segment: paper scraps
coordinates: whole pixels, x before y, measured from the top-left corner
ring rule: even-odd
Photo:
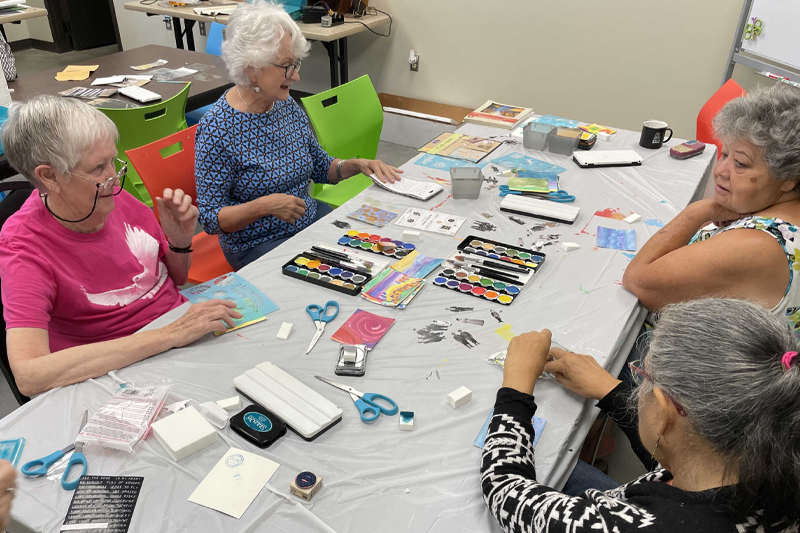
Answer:
[[[506,324],[493,331],[504,339],[510,342],[516,335],[511,332],[511,324]]]
[[[99,68],[99,65],[69,65],[62,71],[57,73],[55,77],[56,81],[79,81],[86,80],[90,74]]]
[[[434,320],[428,325],[421,328],[415,328],[413,331],[417,334],[418,338],[417,342],[423,344],[427,344],[444,341],[445,335],[452,323],[444,321]]]
[[[649,219],[644,221],[645,224],[651,226],[659,228],[661,228],[665,226],[665,224],[657,219]]]
[[[459,330],[455,333],[451,333],[452,337],[458,342],[470,349],[479,345],[480,344],[468,331]]]
[[[593,134],[601,133],[605,133],[611,135],[615,134],[616,130],[597,124],[592,124],[584,126],[579,126],[580,129]]]
[[[482,221],[474,220],[470,227],[478,231],[484,232],[497,231],[497,226],[491,223]]]
[[[628,216],[623,214],[618,209],[614,208],[608,208],[601,211],[595,211],[594,216],[609,218],[622,221]]]
[[[162,59],[160,59],[151,63],[135,66],[131,66],[132,69],[138,71],[145,70],[156,67],[165,65],[169,61]]]
[[[598,226],[597,231],[597,238],[596,242],[598,247],[630,251],[636,251],[636,234],[635,230],[619,230]]]
[[[352,226],[348,223],[343,221],[335,220],[334,220],[330,223],[340,229],[350,229],[351,227]]]

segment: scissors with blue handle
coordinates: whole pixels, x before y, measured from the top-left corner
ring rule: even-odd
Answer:
[[[339,310],[339,304],[335,301],[328,301],[323,307],[315,304],[309,305],[306,308],[307,313],[310,315],[316,326],[316,332],[306,352],[307,355],[312,350],[324,331],[325,325],[337,317]],[[332,315],[328,315],[328,308],[333,306],[334,310]]]
[[[83,442],[75,442],[45,457],[28,462],[24,464],[21,470],[24,475],[29,476],[44,476],[52,465],[70,451],[75,450],[67,464],[61,480],[62,487],[66,490],[74,490],[77,486],[82,476],[86,474],[87,468],[87,460],[82,452],[83,446]],[[70,482],[67,481],[71,468],[76,465],[82,465],[83,469],[76,479]],[[88,417],[88,410],[84,413],[78,434],[87,423]]]
[[[517,195],[530,196],[561,203],[570,203],[575,201],[576,197],[561,189],[547,193],[538,193],[508,189],[510,188],[506,185],[501,185],[499,188],[501,197],[511,194],[512,195]]]
[[[360,413],[361,418],[363,422],[368,423],[375,421],[381,413],[390,416],[397,414],[398,410],[398,405],[390,397],[375,393],[362,393],[351,387],[340,383],[335,382],[320,376],[314,376],[318,379],[326,383],[349,393],[356,406]],[[377,403],[377,400],[383,400],[392,407],[387,408]]]

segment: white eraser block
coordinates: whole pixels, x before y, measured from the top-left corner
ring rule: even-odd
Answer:
[[[576,243],[572,242],[562,242],[561,245],[562,250],[563,250],[567,252],[575,250],[580,248],[580,245]]]
[[[411,230],[403,230],[403,240],[407,242],[419,242],[420,238],[420,232]]]
[[[641,215],[635,213],[623,219],[625,223],[632,224],[641,221]]]
[[[472,397],[472,391],[466,387],[463,386],[458,389],[450,393],[447,397],[446,402],[450,405],[455,409],[466,403],[470,401]]]
[[[597,135],[598,140],[605,142],[610,141],[612,137],[613,134],[611,134],[604,132],[599,132],[595,135]]]
[[[241,407],[240,396],[237,395],[233,397],[221,400],[219,400],[215,403],[227,411],[239,409]]]
[[[405,431],[412,431],[414,426],[414,413],[409,411],[401,411],[399,421],[400,426],[400,430]]]
[[[201,414],[210,422],[218,428],[223,429],[227,424],[229,415],[227,411],[215,402],[206,402],[199,405]]]
[[[292,330],[293,324],[291,323],[283,322],[281,327],[276,337],[278,339],[283,340],[287,340]]]
[[[157,421],[151,426],[156,439],[176,462],[216,442],[218,437],[217,432],[192,405],[179,412]]]

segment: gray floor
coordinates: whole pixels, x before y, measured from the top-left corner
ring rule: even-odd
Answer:
[[[61,54],[55,54],[32,49],[15,53],[16,63],[19,74],[41,71],[116,52],[116,46],[111,46],[91,50]],[[625,482],[635,478],[644,473],[644,468],[633,453],[626,437],[617,427],[613,426],[612,433],[617,443],[616,451],[603,459],[609,464],[609,475],[618,481]],[[416,155],[417,149],[390,143],[382,142],[378,146],[377,158],[393,166],[398,167]],[[0,378],[0,418],[4,417],[17,408],[17,404],[6,382]]]

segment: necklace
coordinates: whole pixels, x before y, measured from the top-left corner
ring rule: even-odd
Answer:
[[[271,111],[274,106],[274,101],[272,104],[269,108],[270,109],[264,109],[266,110],[260,112],[253,109],[243,97],[241,93],[238,84],[236,87],[238,95],[247,108],[248,109],[254,113],[258,114],[267,113]]]

